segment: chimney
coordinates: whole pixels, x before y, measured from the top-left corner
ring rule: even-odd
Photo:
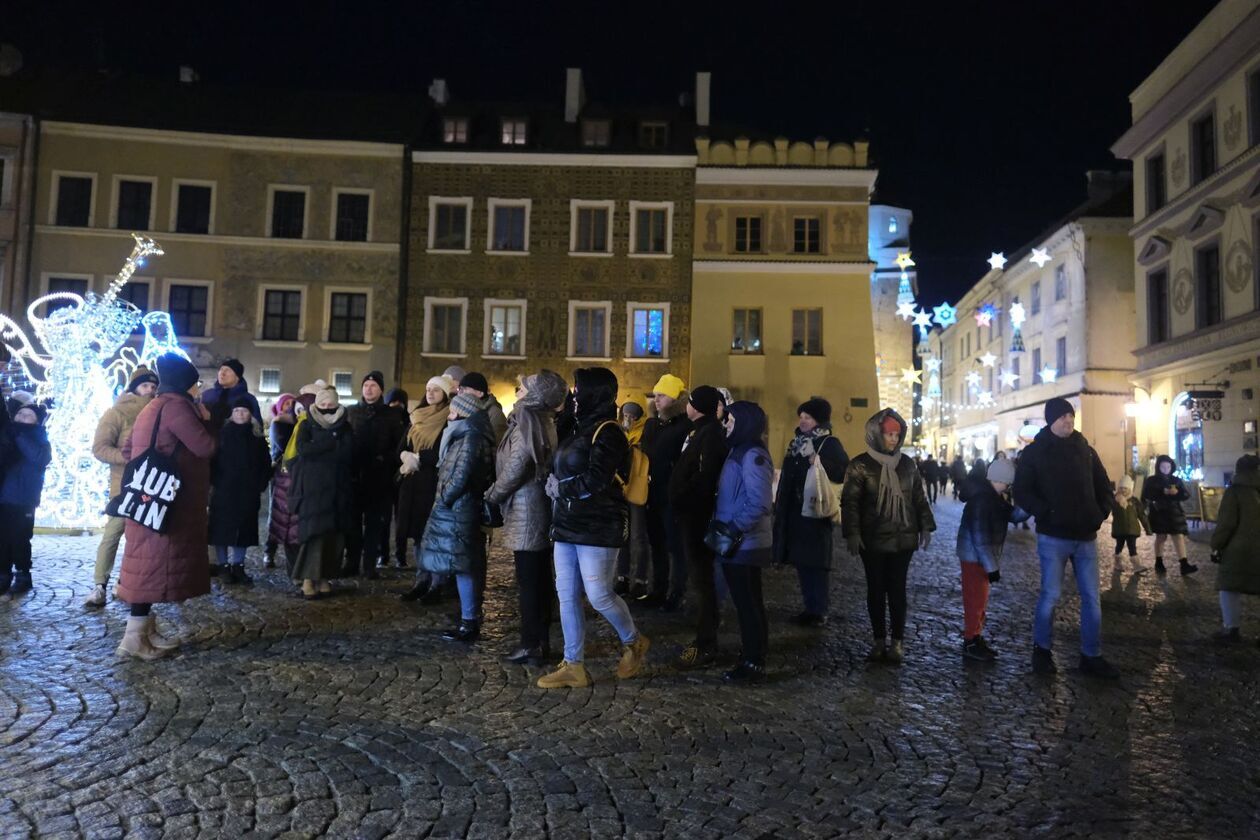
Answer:
[[[585,94],[582,79],[582,72],[580,68],[566,68],[566,76],[564,118],[567,123],[575,123],[585,103]]]
[[[199,81],[199,75],[192,66],[184,65],[179,66],[179,81],[183,84],[192,84]]]
[[[695,103],[696,111],[696,123],[698,127],[708,127],[710,123],[710,94],[711,72],[696,72],[696,81]]]
[[[446,81],[445,79],[434,79],[427,91],[434,104],[440,107],[446,105],[450,96]]]
[[[1087,180],[1087,198],[1091,201],[1105,200],[1129,186],[1132,180],[1131,172],[1121,171],[1097,170],[1088,170],[1086,174]]]

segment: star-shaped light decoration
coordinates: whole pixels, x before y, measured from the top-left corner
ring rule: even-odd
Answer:
[[[926,310],[918,310],[913,316],[913,322],[915,326],[920,328],[925,332],[930,329],[932,317]]]
[[[920,400],[921,408],[926,411],[931,409],[935,401],[930,397],[925,397]]]
[[[1020,376],[1010,371],[1005,371],[1000,374],[1000,379],[1003,386],[1009,389],[1014,388],[1016,383],[1020,378]]]
[[[1054,383],[1057,379],[1057,369],[1046,366],[1039,372],[1043,383]]]
[[[925,360],[923,363],[925,368],[931,372],[935,372],[939,371],[942,365],[942,360],[934,357]]]
[[[936,321],[942,328],[946,328],[954,324],[957,320],[956,309],[947,302],[945,302],[940,305],[933,308],[934,315]]]
[[[991,391],[980,391],[977,396],[978,400],[978,405],[982,407],[990,406],[994,404],[994,399]]]
[[[1008,261],[1003,252],[993,252],[988,260],[991,270],[1002,270]]]
[[[901,370],[902,376],[902,384],[911,385],[922,384],[921,379],[922,371],[912,368],[905,368]]]
[[[1040,268],[1050,261],[1052,260],[1045,248],[1034,248],[1030,257],[1029,256],[1029,261],[1034,263]]]
[[[997,361],[997,357],[990,352],[988,352],[979,358],[984,367],[993,367]]]
[[[966,375],[965,379],[969,387],[974,390],[979,388],[981,381],[981,376],[979,372],[973,370]]]
[[[1010,308],[1010,317],[1013,325],[1017,330],[1026,319],[1026,315],[1024,307],[1021,302],[1015,301]]]
[[[979,308],[974,314],[977,325],[983,327],[992,325],[992,313],[983,308]]]
[[[895,261],[898,266],[903,272],[916,265],[912,258],[910,252],[903,252],[898,254]]]
[[[899,302],[896,314],[904,320],[908,320],[914,316],[917,307],[914,300]]]

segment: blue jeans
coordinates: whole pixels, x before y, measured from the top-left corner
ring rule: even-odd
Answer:
[[[1076,541],[1038,534],[1037,546],[1041,569],[1041,587],[1034,624],[1034,641],[1037,646],[1049,650],[1052,646],[1054,611],[1061,596],[1066,564],[1071,559],[1081,603],[1080,625],[1081,649],[1086,656],[1101,656],[1101,608],[1096,544],[1094,540]]]
[[[244,564],[247,550],[247,547],[233,546],[231,549],[231,563],[235,565],[240,565]],[[218,565],[226,565],[228,562],[228,546],[214,545]]]
[[[635,641],[639,635],[626,604],[613,590],[614,571],[619,549],[558,542],[554,545],[554,563],[562,629],[564,638],[564,660],[578,664],[583,661],[585,626],[585,615],[581,597],[584,591],[589,602],[615,629],[622,643],[628,645]]]
[[[461,619],[467,621],[476,621],[479,616],[476,579],[472,572],[466,574],[462,573],[455,575],[461,608]]]

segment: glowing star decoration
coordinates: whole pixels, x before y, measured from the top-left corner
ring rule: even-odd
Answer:
[[[981,376],[979,372],[973,370],[966,375],[965,379],[970,389],[977,390],[981,383]]]
[[[1000,374],[1000,380],[1003,386],[1009,389],[1013,389],[1020,378],[1020,376],[1010,371],[1005,371]]]
[[[980,357],[980,361],[983,366],[990,368],[994,366],[998,358],[991,353],[987,353]]]
[[[1026,321],[1026,313],[1024,307],[1020,302],[1016,301],[1011,306],[1009,311],[1012,324],[1017,330]]]
[[[912,368],[903,368],[901,371],[902,376],[901,383],[907,385],[911,385],[922,384],[921,379],[922,371]]]
[[[979,391],[977,397],[977,404],[981,407],[986,407],[994,405],[994,399],[991,391]]]
[[[957,322],[956,309],[946,302],[933,308],[935,320],[944,329],[950,326]]]
[[[1053,383],[1057,381],[1058,370],[1049,366],[1043,367],[1039,374],[1043,383]]]
[[[907,320],[913,317],[917,308],[915,302],[913,300],[899,302],[896,314],[904,320]]]
[[[895,262],[902,271],[902,272],[906,272],[910,267],[914,267],[916,264],[911,257],[910,252],[902,252],[897,255]]]
[[[1002,270],[1008,261],[1002,252],[993,252],[988,260],[991,270]]]
[[[924,361],[924,367],[931,372],[935,372],[939,371],[942,365],[942,360],[938,358],[929,358]]]
[[[46,473],[41,504],[36,513],[36,524],[44,527],[81,528],[100,526],[108,496],[108,466],[92,457],[92,444],[98,420],[111,405],[139,364],[151,364],[158,353],[179,350],[168,314],[158,311],[143,316],[134,305],[118,299],[118,293],[146,258],[164,253],[153,239],[132,234],[136,245],[104,296],[55,293],[32,301],[26,315],[36,338],[33,342],[11,318],[0,313],[0,339],[17,375],[6,378],[34,383],[36,401],[52,406],[46,423],[53,456]],[[138,326],[144,326],[145,336],[140,354],[125,344]],[[49,302],[60,304],[47,312]]]
[[[1034,248],[1030,257],[1029,256],[1029,261],[1034,263],[1040,268],[1044,267],[1045,264],[1052,260],[1045,248]]]
[[[920,405],[922,409],[926,411],[931,409],[935,401],[930,397],[925,397],[920,400]]]
[[[932,316],[926,310],[917,310],[913,316],[913,320],[914,326],[919,327],[925,334],[931,327]]]

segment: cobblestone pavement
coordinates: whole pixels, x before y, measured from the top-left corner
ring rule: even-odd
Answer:
[[[409,573],[344,588],[331,600],[300,601],[279,572],[256,569],[253,588],[224,588],[181,607],[158,606],[161,619],[188,639],[180,656],[151,664],[114,660],[126,607],[89,612],[79,606],[90,583],[94,538],[37,536],[34,593],[0,605],[0,837],[147,837],[151,836],[636,837],[740,838],[858,836],[1124,836],[1260,837],[1260,650],[1252,643],[1222,651],[1207,638],[1218,625],[1213,571],[1200,544],[1192,549],[1204,569],[1195,577],[1115,574],[1102,537],[1105,651],[1125,672],[1119,683],[1096,682],[1075,671],[1076,602],[1073,594],[1059,611],[1056,678],[1033,677],[1028,667],[1037,571],[1032,534],[1018,531],[1010,540],[1002,583],[994,587],[989,633],[1002,656],[992,667],[964,662],[959,655],[960,585],[952,547],[960,506],[941,501],[939,539],[912,563],[907,659],[903,668],[867,665],[868,627],[860,567],[843,553],[837,558],[832,622],[822,630],[798,629],[786,621],[800,607],[794,574],[776,569],[766,586],[772,631],[771,683],[748,690],[721,685],[718,671],[682,674],[669,664],[688,634],[684,617],[639,612],[641,626],[654,640],[649,674],[633,681],[615,681],[616,640],[600,621],[588,653],[594,688],[543,692],[532,687],[540,670],[502,665],[497,657],[515,640],[515,608],[507,557],[493,557],[486,637],[470,649],[440,639],[453,606],[419,607],[398,602]],[[733,616],[722,625],[727,650],[738,648]],[[1251,604],[1250,636],[1260,634],[1260,615]],[[1151,540],[1143,540],[1141,560],[1151,566]]]

